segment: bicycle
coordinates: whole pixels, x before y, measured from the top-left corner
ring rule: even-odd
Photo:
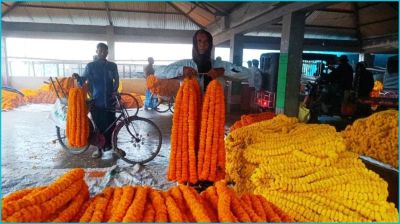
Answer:
[[[160,113],[164,113],[168,111],[170,111],[172,114],[174,111],[174,105],[175,97],[173,96],[159,96],[155,94],[151,94],[150,101],[151,103],[152,101],[151,105],[155,105],[151,108]]]
[[[121,97],[124,96],[132,97],[137,104],[137,100],[132,95],[123,93],[114,96],[116,107],[107,109],[107,111],[114,112],[118,115],[116,119],[104,132],[109,131],[115,124],[115,127],[112,133],[112,148],[118,157],[128,163],[133,164],[144,164],[154,159],[158,154],[161,148],[162,140],[161,132],[157,125],[152,122],[151,120],[137,116],[138,110],[137,106],[134,112],[134,115],[130,115],[128,110],[121,101]],[[75,148],[70,146],[66,137],[66,132],[58,126],[56,126],[57,138],[63,149],[69,153],[77,155],[85,152],[91,145],[103,148],[105,144],[105,136],[99,131],[94,122],[91,115],[91,104],[89,101],[89,111],[88,118],[90,122],[88,145],[80,148]]]

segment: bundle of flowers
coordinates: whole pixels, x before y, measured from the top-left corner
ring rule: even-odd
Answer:
[[[88,112],[88,108],[86,102],[86,91],[81,88],[76,87],[71,89],[69,93],[68,102],[67,116],[66,133],[69,145],[76,148],[82,147],[88,145],[89,129],[89,121],[87,116]]]
[[[26,105],[26,101],[23,96],[17,93],[4,90],[2,90],[2,111],[6,111],[11,110],[22,105]]]
[[[387,203],[388,192],[387,183],[375,173],[367,169],[355,153],[346,151],[346,146],[342,137],[333,127],[328,125],[306,124],[299,123],[296,118],[291,118],[279,114],[275,118],[238,129],[231,133],[226,140],[227,156],[227,171],[229,176],[235,183],[235,189],[239,192],[252,192],[260,194],[286,212],[298,222],[311,221],[311,222],[324,221],[330,222],[335,221],[361,222],[370,221],[398,221],[398,212],[393,203]]]
[[[398,110],[387,110],[385,111],[377,112],[366,118],[358,119],[351,125],[347,126],[345,130],[341,132],[348,149],[357,153],[368,156],[389,164],[397,168],[398,168]]]
[[[247,194],[239,195],[221,181],[199,194],[194,188],[183,185],[176,186],[166,191],[161,191],[145,186],[106,187],[102,192],[89,199],[88,186],[83,180],[84,173],[82,169],[74,169],[69,172],[48,186],[29,188],[14,192],[2,199],[2,221],[15,222],[289,222],[294,221],[291,217],[276,206],[259,195]]]

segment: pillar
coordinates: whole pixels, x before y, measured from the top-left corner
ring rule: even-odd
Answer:
[[[243,34],[236,34],[232,36],[230,40],[230,61],[234,64],[240,66],[242,66],[243,58],[243,44],[244,40],[243,39]]]
[[[110,61],[114,61],[115,59],[115,42],[114,31],[114,27],[110,25],[111,26],[107,26],[106,32],[107,30],[107,36],[108,54],[108,60]]]

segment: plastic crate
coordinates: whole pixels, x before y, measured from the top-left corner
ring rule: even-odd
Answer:
[[[255,103],[260,107],[264,109],[271,109],[275,107],[275,93],[273,92],[271,92],[263,90],[262,91],[258,91],[256,94],[256,101]]]

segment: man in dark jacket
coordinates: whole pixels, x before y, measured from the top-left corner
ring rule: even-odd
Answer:
[[[96,52],[98,57],[95,61],[89,63],[86,67],[82,76],[74,75],[81,87],[87,80],[89,92],[92,98],[93,107],[91,109],[91,113],[94,121],[100,132],[104,134],[105,138],[105,144],[103,150],[108,151],[112,149],[111,138],[114,127],[110,128],[105,134],[104,131],[116,120],[115,113],[106,110],[112,108],[113,108],[114,100],[114,94],[117,94],[119,83],[119,76],[116,64],[105,59],[107,58],[108,52],[108,46],[103,43],[98,43]],[[92,157],[97,158],[101,157],[102,153],[102,149],[99,149],[92,154]]]
[[[370,71],[366,70],[366,64],[363,62],[358,62],[356,66],[356,71],[354,83],[354,89],[356,92],[358,97],[368,97],[370,92],[372,91],[374,84],[374,80],[373,75]]]

